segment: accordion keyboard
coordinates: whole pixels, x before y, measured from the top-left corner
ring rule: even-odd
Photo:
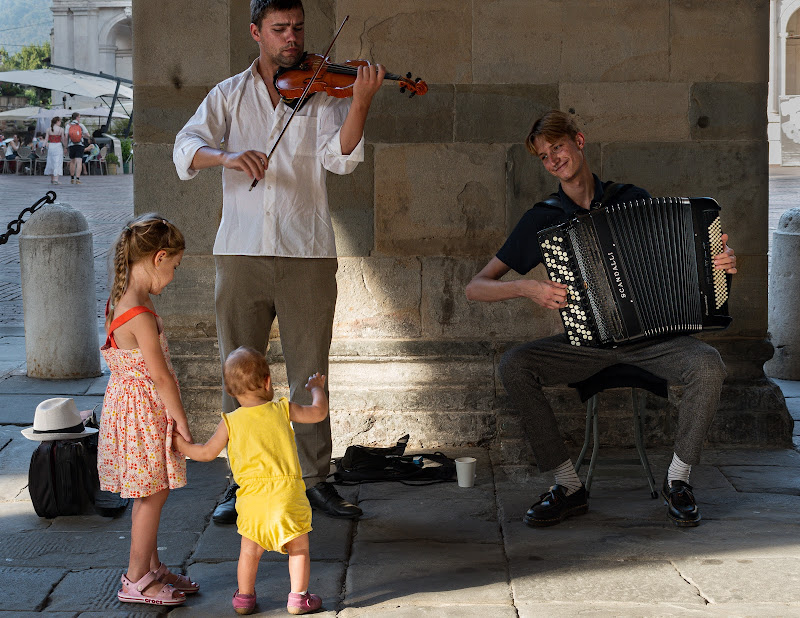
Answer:
[[[554,234],[541,243],[544,261],[550,280],[559,283],[567,284],[568,296],[567,308],[559,309],[566,333],[571,344],[578,346],[592,342],[594,338],[593,332],[595,329],[594,322],[586,293],[578,281],[579,268],[574,255],[568,248],[563,234]]]

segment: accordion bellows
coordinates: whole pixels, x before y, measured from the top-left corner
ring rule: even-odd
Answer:
[[[627,341],[727,328],[731,321],[727,308],[728,280],[724,271],[713,269],[712,257],[722,251],[720,208],[715,200],[708,198],[663,197],[637,200],[608,206],[580,214],[567,222],[541,231],[538,235],[544,261],[550,280],[568,285],[568,305],[560,311],[569,343],[578,346],[611,347]]]

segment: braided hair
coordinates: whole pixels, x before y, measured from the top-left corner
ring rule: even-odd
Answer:
[[[113,279],[109,301],[109,308],[106,323],[107,328],[113,319],[115,307],[127,289],[132,265],[157,253],[163,249],[169,258],[185,250],[184,237],[175,225],[157,213],[146,213],[129,222],[123,229],[114,246],[113,265]]]

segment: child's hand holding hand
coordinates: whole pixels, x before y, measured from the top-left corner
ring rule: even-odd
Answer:
[[[307,384],[305,385],[305,389],[309,391],[316,387],[324,388],[326,377],[318,372],[313,375],[309,377]]]
[[[184,422],[183,423],[175,422],[173,429],[174,436],[178,436],[187,443],[191,444],[193,443],[193,439],[189,428],[188,423]]]

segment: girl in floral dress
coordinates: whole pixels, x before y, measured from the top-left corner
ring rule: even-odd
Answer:
[[[171,573],[157,555],[157,533],[162,509],[170,490],[186,485],[186,458],[172,447],[173,430],[191,443],[192,439],[169,354],[161,320],[155,313],[151,295],[160,293],[172,280],[183,255],[185,244],[181,232],[167,220],[157,214],[146,214],[126,225],[115,245],[114,274],[106,324],[108,338],[101,351],[112,373],[104,397],[98,451],[98,466],[101,488],[133,499],[129,565],[117,595],[121,602],[178,605],[185,602],[185,594],[195,592],[200,588],[185,576]]]

